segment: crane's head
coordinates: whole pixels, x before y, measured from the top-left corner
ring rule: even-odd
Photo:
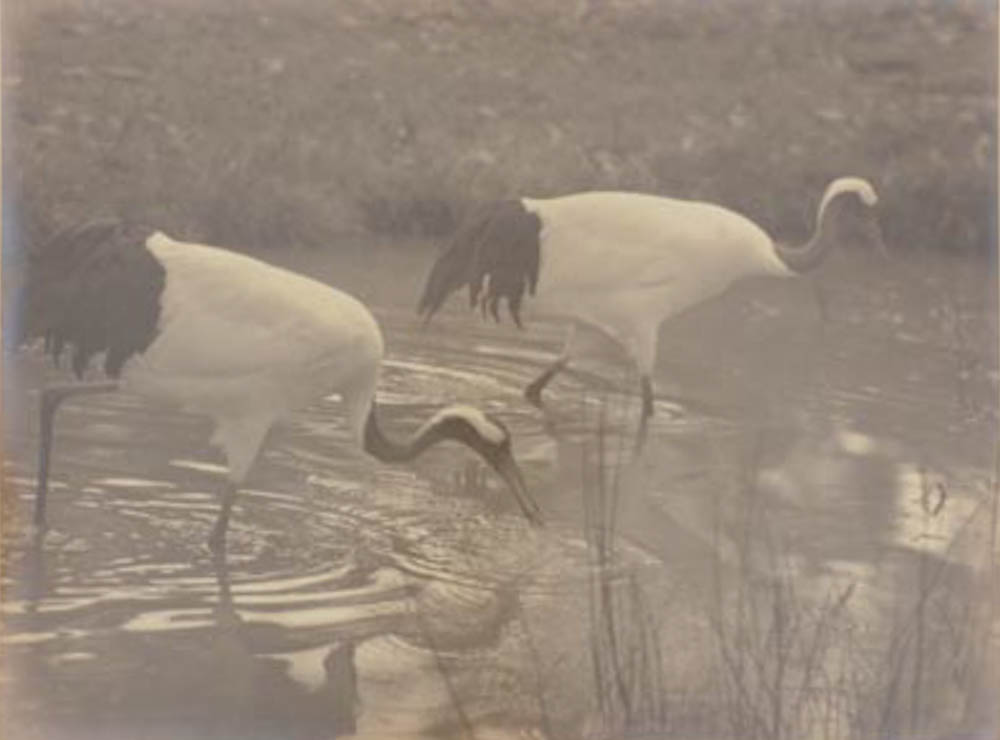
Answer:
[[[867,180],[857,177],[843,177],[832,182],[828,187],[820,207],[820,220],[827,205],[838,195],[851,194],[857,196],[856,205],[851,208],[850,199],[842,197],[841,201],[857,215],[852,219],[857,234],[863,242],[873,244],[882,256],[889,256],[884,242],[875,209],[879,202],[875,189]]]
[[[450,439],[466,445],[479,454],[500,476],[512,491],[522,511],[532,524],[539,525],[543,523],[540,509],[527,490],[522,473],[513,456],[510,431],[499,419],[472,406],[454,405],[441,410],[426,425],[430,433],[442,439]]]
[[[827,187],[819,205],[814,232],[806,244],[796,247],[775,242],[775,252],[790,274],[800,274],[815,268],[822,263],[831,245],[845,240],[845,224],[852,222],[859,225],[854,227],[864,241],[872,241],[883,255],[887,254],[879,225],[873,210],[879,200],[873,187],[868,181],[858,177],[841,177],[831,182]],[[843,218],[845,212],[855,211],[860,208],[863,212],[860,217]]]
[[[854,192],[865,206],[872,207],[878,205],[878,197],[873,187],[867,180],[857,177],[844,177],[833,182],[830,187],[830,191],[845,192]]]

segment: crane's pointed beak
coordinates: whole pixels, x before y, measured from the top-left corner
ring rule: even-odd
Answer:
[[[509,453],[491,461],[492,465],[496,471],[504,480],[514,495],[525,517],[535,526],[545,525],[541,510],[529,493],[520,469],[513,457]]]
[[[876,218],[872,218],[869,222],[868,231],[868,238],[874,243],[876,250],[882,258],[888,260],[892,258],[884,239],[881,226],[879,222]]]
[[[826,322],[830,321],[829,306],[825,291],[819,280],[814,278],[811,282],[813,296],[817,309],[818,316],[822,322]]]
[[[891,259],[892,255],[882,235],[881,227],[877,226],[875,227],[876,234],[876,246],[881,256],[887,260]]]

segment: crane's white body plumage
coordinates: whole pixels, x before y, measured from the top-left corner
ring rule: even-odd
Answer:
[[[213,418],[217,426],[214,440],[226,450],[232,480],[243,480],[265,433],[276,420],[335,391],[342,394],[355,440],[360,441],[374,392],[383,351],[383,336],[371,312],[357,299],[320,282],[228,250],[177,241],[157,231],[145,244],[167,271],[156,338],[145,352],[129,358],[121,372],[122,388],[144,396],[178,404]]]
[[[520,325],[520,304],[527,293],[534,296],[528,305],[534,313],[562,316],[599,329],[622,345],[635,362],[642,380],[644,417],[652,413],[651,377],[655,360],[659,326],[667,319],[721,293],[740,279],[756,276],[788,277],[818,265],[830,244],[823,228],[828,206],[837,196],[852,192],[868,207],[878,202],[872,185],[858,177],[834,179],[827,187],[818,209],[816,230],[808,243],[798,248],[778,244],[751,219],[719,205],[629,192],[587,192],[546,199],[520,198],[477,210],[433,265],[417,310],[431,318],[452,291],[468,286],[472,301],[499,320],[499,302],[505,297],[513,319]],[[571,359],[574,334],[572,329],[560,357],[525,389],[528,400],[540,405],[542,388]]]
[[[375,417],[375,394],[384,348],[382,333],[372,313],[357,299],[328,285],[226,249],[177,241],[158,231],[139,245],[120,224],[95,223],[65,233],[40,255],[30,283],[38,317],[27,334],[46,337],[46,348],[57,359],[66,343],[73,347],[74,370],[81,375],[90,357],[106,349],[104,369],[115,382],[45,389],[42,400],[42,437],[36,522],[43,524],[53,417],[59,402],[70,395],[121,389],[155,400],[176,404],[212,418],[216,426],[213,441],[224,450],[229,468],[223,505],[210,541],[214,549],[223,544],[233,497],[254,463],[267,432],[279,418],[337,392],[340,396],[354,440],[368,453],[385,462],[409,461],[436,443],[450,439],[465,444],[486,460],[507,481],[527,518],[539,523],[540,511],[529,495],[512,455],[509,433],[499,421],[468,405],[443,408],[402,443],[384,437]]]
[[[534,308],[539,313],[572,318],[597,327],[623,344],[632,353],[641,373],[650,374],[655,358],[656,336],[661,321],[726,290],[734,281],[753,274],[783,276],[792,274],[776,256],[769,236],[752,221],[737,213],[711,204],[623,192],[589,192],[545,200],[521,199],[527,209],[540,217],[542,225],[540,236],[541,266]]]

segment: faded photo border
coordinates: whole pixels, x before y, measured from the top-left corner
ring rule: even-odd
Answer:
[[[0,448],[0,736],[6,740],[268,738],[824,738],[993,738],[1000,729],[1000,544],[1000,325],[997,219],[998,5],[984,0],[724,0],[4,0],[2,11],[2,433]]]

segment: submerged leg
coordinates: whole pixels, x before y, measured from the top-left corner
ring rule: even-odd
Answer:
[[[636,333],[633,340],[632,347],[640,379],[640,387],[642,406],[639,426],[637,434],[635,448],[637,452],[641,450],[645,442],[648,428],[648,420],[654,413],[654,396],[651,377],[656,355],[658,332],[656,326],[644,328]]]
[[[526,399],[533,405],[540,409],[542,408],[541,392],[554,376],[564,369],[568,364],[576,331],[576,323],[570,325],[561,353],[557,359],[526,387],[524,394]]]
[[[821,321],[826,322],[830,320],[829,308],[825,290],[817,277],[811,280],[812,291],[815,301],[819,317]]]
[[[642,398],[642,410],[634,448],[636,453],[641,452],[646,440],[648,429],[648,420],[654,413],[654,399],[651,381],[648,375],[643,375],[640,379],[640,383]]]
[[[654,395],[651,380],[648,375],[643,375],[640,379],[640,384],[642,400],[642,417],[645,421],[654,414]]]
[[[237,492],[237,483],[228,480],[221,494],[221,507],[208,541],[208,548],[217,555],[225,551],[226,534],[232,506]]]
[[[118,382],[103,382],[99,383],[54,385],[42,390],[40,396],[40,441],[36,496],[33,523],[40,532],[47,526],[45,514],[50,464],[54,433],[54,423],[55,415],[62,402],[71,397],[76,396],[114,392],[118,387]]]
[[[212,552],[217,554],[225,551],[227,530],[232,507],[239,487],[245,479],[257,456],[264,439],[274,420],[271,416],[219,419],[215,439],[225,449],[229,470],[228,480],[221,494],[221,507],[208,541],[208,546]]]
[[[557,374],[567,366],[568,362],[566,358],[560,357],[554,362],[533,381],[527,386],[524,393],[525,397],[531,404],[540,409],[543,405],[541,395],[542,390],[552,379]]]

